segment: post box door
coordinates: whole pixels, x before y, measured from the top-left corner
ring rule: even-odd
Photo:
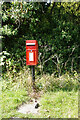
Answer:
[[[37,58],[36,57],[37,53],[36,55],[36,50],[32,50],[31,52],[31,50],[27,50],[26,56],[27,58],[26,57],[27,60],[26,61],[27,65],[36,65],[37,63]]]

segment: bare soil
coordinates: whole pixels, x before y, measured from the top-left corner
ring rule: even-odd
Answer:
[[[37,108],[35,108],[36,104],[40,102],[38,100],[37,102],[34,98],[30,103],[26,104],[25,103],[18,108],[18,112],[25,114],[27,113],[38,114],[39,114],[40,106]]]

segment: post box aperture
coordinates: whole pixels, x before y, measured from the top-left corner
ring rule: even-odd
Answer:
[[[37,65],[38,63],[38,44],[37,40],[26,40],[26,65]]]

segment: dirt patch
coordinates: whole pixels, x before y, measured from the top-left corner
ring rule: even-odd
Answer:
[[[26,113],[32,113],[32,114],[40,114],[39,111],[40,110],[40,104],[39,104],[39,101],[36,101],[35,99],[31,101],[33,101],[27,104],[24,104],[18,108],[18,112],[23,113],[23,114],[26,114]],[[36,105],[37,107],[35,108]],[[37,105],[38,105],[38,106]]]
[[[32,89],[32,92],[29,93],[29,97],[32,99],[28,102],[30,103],[25,104],[25,103],[18,108],[18,112],[25,114],[28,113],[37,114],[41,114],[39,112],[41,104],[40,105],[41,96],[43,93],[43,91],[38,92],[37,93],[35,89]]]

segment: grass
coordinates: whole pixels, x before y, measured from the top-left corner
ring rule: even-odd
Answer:
[[[5,75],[3,82],[0,81],[0,85],[3,84],[2,85],[2,94],[0,94],[0,104],[1,102],[0,117],[3,118],[9,118],[13,117],[22,118],[78,118],[78,74],[77,74],[74,76],[69,76],[69,74],[66,74],[60,77],[61,78],[56,78],[52,75],[53,76],[45,75],[44,75],[40,78],[37,77],[36,80],[36,86],[38,90],[39,91],[43,90],[43,94],[40,99],[41,100],[40,103],[41,104],[40,109],[40,114],[24,114],[17,112],[18,107],[24,103],[27,103],[31,99],[29,95],[32,92],[30,72],[25,72],[26,70],[25,68],[24,71],[20,71],[20,73],[19,73],[13,77],[12,74],[8,73],[9,74]],[[1,85],[0,87],[0,91],[1,89]]]
[[[2,113],[2,118],[8,118],[14,116],[16,112],[16,110],[20,104],[21,105],[23,103],[28,101],[29,99],[29,98],[25,89],[19,89],[15,90],[6,90],[3,92],[2,93],[0,97],[3,99],[0,100]]]
[[[10,91],[6,90],[2,95],[2,100],[0,100],[0,101],[2,105],[2,118],[18,117],[19,118],[47,118],[49,117],[54,118],[77,118],[78,116],[78,92],[75,92],[74,90],[70,92],[67,91],[63,92],[65,91],[49,92],[43,94],[45,95],[42,95],[40,105],[41,103],[40,110],[41,115],[40,113],[40,115],[26,114],[18,113],[17,110],[18,106],[19,106],[24,102],[28,102],[29,98],[27,95],[27,94],[26,90],[18,89],[20,90],[14,91]]]
[[[41,109],[41,116],[44,118],[48,117],[48,116],[52,118],[78,118],[78,92],[75,92],[74,90],[70,92],[66,91],[51,92],[49,92],[43,95],[41,101],[41,106],[42,104]]]

